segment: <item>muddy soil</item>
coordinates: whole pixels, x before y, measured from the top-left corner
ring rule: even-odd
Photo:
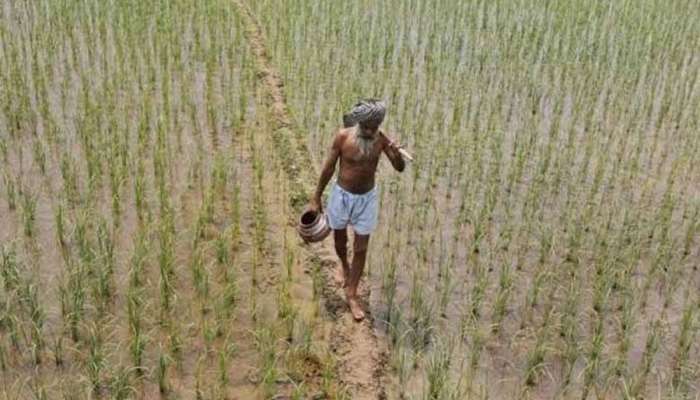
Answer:
[[[338,260],[333,250],[332,239],[328,238],[323,243],[309,246],[310,254],[308,262],[315,263],[320,266],[324,282],[323,293],[325,307],[328,316],[333,322],[329,337],[330,347],[338,359],[337,377],[354,400],[385,398],[384,383],[386,352],[386,345],[379,340],[373,329],[373,320],[369,306],[370,289],[366,282],[361,282],[361,295],[368,316],[360,324],[354,321],[347,308],[342,290],[334,278]],[[269,106],[278,124],[277,131],[285,131],[292,124],[284,99],[283,84],[278,74],[272,66],[261,29],[250,9],[241,0],[236,0],[235,3],[241,12],[246,28],[247,37],[255,56],[260,79],[265,85],[268,91],[270,101]],[[295,136],[292,146],[294,165],[287,170],[300,171],[301,182],[310,189],[317,178],[317,168],[309,162],[309,152],[302,138]],[[295,211],[290,217],[293,222],[297,216]],[[298,176],[291,176],[292,180]]]

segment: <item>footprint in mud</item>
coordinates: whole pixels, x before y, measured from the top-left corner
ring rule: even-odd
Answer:
[[[333,319],[338,319],[346,311],[347,307],[344,297],[340,295],[337,291],[326,288],[324,291],[325,302],[324,300],[326,310]]]

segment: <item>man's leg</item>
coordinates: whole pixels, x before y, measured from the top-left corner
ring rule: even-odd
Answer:
[[[347,241],[348,241],[346,228],[342,229],[334,230],[334,239],[336,252],[341,262],[342,271],[338,271],[336,268],[336,281],[344,287],[347,285],[349,278],[350,273],[350,269],[348,260],[347,255]]]
[[[346,291],[347,301],[354,318],[358,321],[364,319],[364,313],[358,301],[357,291],[360,279],[362,275],[365,263],[370,235],[363,235],[355,234],[353,244],[353,253],[352,266],[348,280]]]

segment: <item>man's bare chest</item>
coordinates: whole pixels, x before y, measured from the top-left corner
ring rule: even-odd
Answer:
[[[359,150],[353,149],[341,152],[341,162],[353,167],[374,167],[377,165],[381,152],[377,151],[372,151],[368,154],[363,154]]]

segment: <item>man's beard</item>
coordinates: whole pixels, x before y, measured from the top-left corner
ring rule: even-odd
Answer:
[[[363,136],[360,128],[356,127],[354,138],[355,143],[360,151],[361,158],[367,158],[371,153],[373,149],[376,139],[376,135],[368,136]]]

